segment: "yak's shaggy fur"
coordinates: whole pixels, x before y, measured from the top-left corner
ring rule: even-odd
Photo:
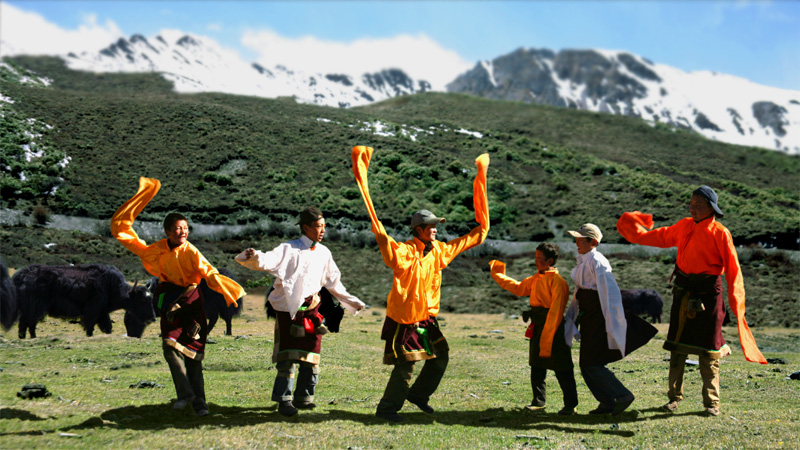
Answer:
[[[652,323],[660,323],[663,307],[663,301],[659,294],[655,290],[649,289],[635,289],[633,290],[621,290],[623,307],[628,314],[643,315],[649,316]]]
[[[7,332],[17,320],[19,312],[17,307],[16,290],[9,277],[7,268],[4,263],[0,260],[0,324]]]
[[[75,319],[79,318],[88,336],[92,336],[96,325],[104,333],[112,333],[112,323],[109,315],[112,311],[123,309],[143,321],[152,321],[155,317],[152,302],[152,295],[145,286],[129,286],[121,272],[114,266],[92,265],[62,266],[30,265],[20,270],[11,278],[16,289],[19,313],[19,338],[24,339],[27,332],[34,339],[36,324],[47,315],[58,318]]]

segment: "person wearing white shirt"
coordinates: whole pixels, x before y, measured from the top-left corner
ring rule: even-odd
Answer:
[[[589,389],[600,404],[588,414],[621,414],[636,398],[605,365],[619,360],[651,339],[657,330],[639,317],[632,318],[634,327],[631,331],[623,308],[621,294],[608,261],[596,248],[603,236],[596,224],[583,224],[577,231],[567,231],[575,238],[578,251],[577,264],[571,274],[576,289],[573,302],[567,314],[568,326],[566,333],[568,343],[572,343],[573,337],[579,336],[581,341],[579,363],[582,375]],[[580,333],[574,326],[579,323]]]
[[[272,400],[279,403],[278,412],[285,416],[291,416],[297,413],[297,409],[312,409],[317,406],[313,402],[318,379],[322,335],[328,331],[321,323],[322,318],[318,311],[320,306],[320,290],[324,287],[335,297],[348,312],[355,314],[366,306],[362,301],[348,293],[341,281],[341,274],[328,248],[321,244],[325,231],[325,219],[318,208],[306,208],[300,215],[301,237],[282,244],[267,253],[248,248],[236,257],[236,261],[249,269],[268,272],[276,278],[268,300],[277,314],[273,359],[278,371],[272,393]],[[297,379],[295,388],[295,374]]]

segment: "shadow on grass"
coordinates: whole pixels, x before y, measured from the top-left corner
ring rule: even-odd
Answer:
[[[48,420],[45,418],[43,418],[29,412],[29,411],[12,408],[2,408],[0,411],[0,419],[15,419],[31,421],[37,421]]]
[[[490,408],[482,411],[440,410],[433,414],[427,414],[410,408],[400,412],[405,421],[395,424],[376,417],[373,413],[367,413],[321,407],[314,411],[303,411],[292,417],[285,417],[277,413],[275,405],[260,407],[219,406],[212,403],[208,406],[211,413],[205,417],[197,417],[190,407],[177,411],[172,410],[170,404],[131,406],[111,409],[76,425],[56,429],[0,434],[1,435],[36,435],[59,432],[78,433],[82,430],[102,428],[127,429],[133,430],[190,429],[209,426],[234,427],[270,423],[312,424],[333,421],[350,421],[369,426],[384,426],[388,424],[401,427],[436,424],[446,426],[491,427],[523,431],[536,430],[570,433],[598,433],[632,438],[635,434],[626,425],[640,421],[640,412],[659,412],[658,407],[640,411],[632,410],[616,416],[603,415],[599,416],[587,415],[560,416],[555,414],[533,413],[517,409]],[[45,420],[23,410],[3,410],[3,417],[31,420]],[[648,416],[646,420],[673,417],[678,414],[665,413],[657,416]],[[701,412],[688,412],[679,415],[701,415]]]

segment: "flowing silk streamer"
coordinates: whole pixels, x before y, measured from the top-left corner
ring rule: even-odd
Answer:
[[[475,220],[487,230],[489,227],[489,210],[487,192],[487,174],[489,163],[489,154],[481,154],[475,161],[478,172],[473,183],[474,194],[473,199],[475,215]]]
[[[377,233],[386,234],[382,224],[378,219],[369,193],[368,181],[367,174],[369,165],[374,148],[363,146],[354,146],[351,154],[353,165],[353,172],[363,199],[367,208],[371,220],[373,233]]]
[[[737,292],[732,301],[729,295],[729,305],[737,319],[737,325],[739,338],[742,350],[747,361],[765,364],[768,363],[756,344],[755,339],[745,319],[745,308],[744,293],[742,289],[742,292]],[[641,228],[648,230],[653,229],[654,223],[651,214],[647,214],[637,211],[623,213],[618,222],[618,231],[628,240],[635,243],[636,236],[642,231]]]
[[[139,187],[137,193],[117,210],[112,217],[110,226],[112,235],[118,239],[124,247],[138,255],[146,246],[146,243],[138,238],[136,234],[132,233],[132,224],[136,218],[159,191],[161,184],[159,180],[150,178],[140,177],[139,182]],[[152,272],[149,267],[146,267],[151,274]]]

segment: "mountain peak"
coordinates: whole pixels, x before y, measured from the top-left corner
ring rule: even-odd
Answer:
[[[483,61],[447,85],[447,91],[469,94],[488,98],[542,104],[639,117],[653,124],[660,123],[695,131],[709,138],[740,145],[757,146],[800,155],[800,119],[800,107],[791,100],[800,97],[800,93],[761,86],[738,77],[705,71],[687,73],[673,67],[656,64],[648,59],[627,52],[592,49],[572,49],[555,52],[545,49],[521,48],[489,61]]]

